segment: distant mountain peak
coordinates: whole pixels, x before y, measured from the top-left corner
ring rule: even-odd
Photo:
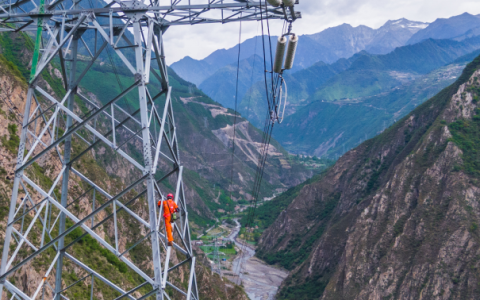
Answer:
[[[415,33],[428,27],[429,23],[414,21],[403,18],[400,19],[387,21],[383,26],[375,30],[375,34],[373,38],[365,48],[369,52],[375,54],[386,54],[390,52],[395,48],[403,46]]]
[[[347,23],[328,28],[315,34],[302,35],[297,52],[294,71],[305,69],[320,61],[330,64],[344,58],[350,58],[361,51],[366,51],[371,54],[387,54],[402,46],[419,43],[429,39],[450,39],[459,41],[480,35],[480,15],[472,15],[468,13],[445,19],[438,19],[432,23],[420,22],[402,18],[387,21],[379,28],[374,29],[364,25],[353,26]],[[199,86],[218,71],[237,63],[238,55],[238,45],[228,49],[218,49],[204,59],[198,60],[188,57],[170,65],[182,78]],[[241,52],[241,60],[251,58],[254,54],[262,56],[261,35],[242,41]],[[272,37],[272,53],[275,53],[277,37]],[[220,99],[211,94],[214,100],[223,103]],[[244,84],[248,85],[249,80]]]
[[[371,28],[365,25],[359,24],[361,25],[356,26],[352,26],[352,25],[347,23],[343,23],[343,24],[336,26],[330,27],[324,30],[335,29],[342,29],[347,28],[351,29],[366,28],[371,29]]]
[[[386,22],[383,26],[379,28],[379,30],[383,28],[403,28],[413,30],[416,32],[429,26],[430,23],[426,22],[413,21],[403,18],[396,20],[390,20]]]
[[[407,44],[413,44],[421,42],[421,41],[429,38],[438,39],[451,39],[460,36],[464,34],[468,31],[477,27],[480,27],[480,18],[469,13],[467,12],[462,14],[448,18],[439,18],[430,24],[425,29],[420,30],[416,33],[408,40]]]
[[[183,59],[190,61],[200,61],[189,56],[185,56]]]

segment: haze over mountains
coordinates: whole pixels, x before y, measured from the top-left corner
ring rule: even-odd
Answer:
[[[356,27],[346,24],[331,28],[312,35],[302,35],[296,58],[295,69],[301,69],[306,68],[319,61],[332,63],[341,58],[347,58],[362,50],[368,50],[372,53],[388,53],[396,47],[401,46],[415,33],[428,26],[428,23],[410,21],[405,19],[389,21],[378,29],[373,29],[363,25]],[[202,60],[196,60],[188,56],[170,66],[177,74],[186,80],[199,85],[210,76],[220,69],[236,62],[238,57],[238,45],[232,48],[217,50]],[[241,44],[241,59],[247,59],[254,55],[262,56],[261,35],[247,40]],[[272,51],[274,54],[276,47],[276,41],[278,37],[274,36],[272,40]],[[269,40],[265,37],[266,43]]]
[[[289,152],[301,154],[334,157],[352,148],[365,139],[374,136],[440,90],[453,82],[465,64],[469,62],[480,47],[480,17],[466,13],[446,19],[438,19],[431,24],[403,19],[388,21],[380,28],[374,29],[364,26],[353,27],[346,23],[315,34],[301,36],[294,69],[283,74],[289,91],[286,125],[278,126],[274,135]],[[187,57],[170,66],[182,77],[194,83],[214,100],[231,109],[235,104],[235,86],[239,45],[230,49],[217,50],[202,61]],[[262,41],[261,36],[247,40],[241,44],[241,54],[238,99],[238,111],[256,126],[261,126],[266,112],[263,76],[264,71]],[[370,118],[363,118],[364,109],[354,109],[350,106],[368,107],[372,114]],[[272,54],[275,50],[277,37],[272,37]],[[380,103],[381,110],[369,101]],[[307,119],[315,126],[308,129]],[[389,110],[388,104],[399,110]],[[270,51],[267,51],[267,70],[268,64]],[[364,120],[360,125],[356,120]]]
[[[331,51],[335,58],[334,61],[321,59],[327,63],[331,63],[341,58],[347,58],[360,51],[365,50],[374,54],[385,54],[391,51],[397,47],[405,45],[411,36],[420,30],[427,27],[429,23],[410,21],[406,19],[400,19],[393,21],[387,21],[383,26],[378,29],[374,29],[362,25],[357,27],[353,27],[348,24],[343,24],[339,26],[327,29],[316,34],[306,36]]]

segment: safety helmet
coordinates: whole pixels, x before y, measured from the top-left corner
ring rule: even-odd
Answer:
[[[173,199],[174,198],[173,194],[169,193],[167,196],[167,199]]]

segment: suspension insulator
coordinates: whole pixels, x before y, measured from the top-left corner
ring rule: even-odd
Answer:
[[[289,40],[288,45],[284,68],[287,69],[292,69],[296,51],[296,50],[298,43],[298,36],[294,34],[294,35],[291,36]]]
[[[279,38],[277,44],[276,52],[273,71],[276,73],[281,73],[283,64],[285,51],[287,42],[287,39],[283,36]]]
[[[283,4],[287,7],[291,7],[294,6],[295,1],[293,0],[283,0]]]
[[[282,0],[267,0],[268,3],[273,6],[276,7],[280,6],[282,2],[280,1]]]

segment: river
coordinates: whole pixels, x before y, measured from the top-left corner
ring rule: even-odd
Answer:
[[[227,276],[229,279],[238,284],[243,283],[243,285],[247,294],[251,300],[272,300],[274,299],[279,287],[288,274],[286,271],[268,265],[254,256],[255,254],[255,250],[249,246],[245,246],[236,240],[240,230],[240,225],[236,219],[237,226],[233,229],[231,234],[226,238],[236,243],[236,246],[244,251],[233,262],[233,273],[237,276],[235,277]]]

